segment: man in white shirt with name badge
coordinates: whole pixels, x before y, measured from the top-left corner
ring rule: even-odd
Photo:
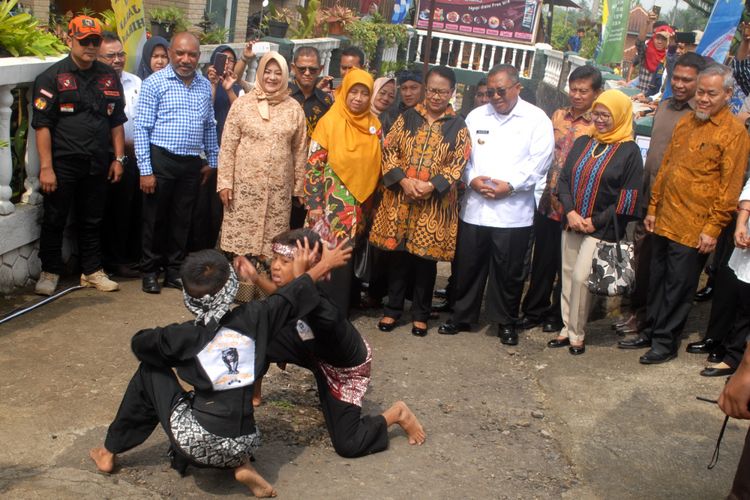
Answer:
[[[526,272],[525,261],[532,235],[535,206],[535,186],[544,181],[554,153],[554,137],[552,123],[542,110],[519,98],[521,87],[516,67],[500,64],[489,71],[487,92],[491,102],[472,111],[465,120],[472,138],[472,152],[464,174],[464,181],[470,186],[462,202],[455,265],[455,303],[453,316],[438,329],[441,334],[453,334],[470,329],[470,324],[478,322],[483,295],[488,278],[486,311],[489,320],[498,324],[498,333],[503,344],[514,345],[518,343],[516,325]]]

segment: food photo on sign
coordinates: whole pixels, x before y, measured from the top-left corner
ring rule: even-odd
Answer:
[[[471,36],[476,36],[497,39],[504,39],[518,42],[533,43],[539,19],[541,3],[539,0],[435,0],[434,12],[430,12],[430,0],[422,0],[418,7],[417,28],[427,28],[432,17],[434,30]]]

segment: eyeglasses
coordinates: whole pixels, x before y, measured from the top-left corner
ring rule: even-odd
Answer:
[[[96,47],[100,47],[102,42],[102,38],[98,36],[91,36],[78,40],[79,44],[84,47],[92,46]]]
[[[490,98],[494,97],[496,93],[497,95],[501,97],[505,97],[506,93],[514,87],[517,86],[514,84],[509,87],[505,88],[500,87],[494,88],[489,88],[485,91],[485,95]]]
[[[443,98],[448,96],[453,93],[453,89],[442,89],[426,88],[425,92],[426,92],[427,95],[436,95]]]
[[[101,57],[107,60],[114,60],[120,58],[118,59],[124,60],[126,57],[127,53],[123,51],[123,52],[112,53],[106,54],[102,54]]]
[[[612,115],[607,113],[603,113],[594,111],[595,112],[591,112],[591,114],[592,120],[603,121],[609,121],[612,119]]]
[[[312,66],[298,66],[294,65],[294,67],[300,74],[311,73],[309,74],[314,74],[320,71],[320,67]]]

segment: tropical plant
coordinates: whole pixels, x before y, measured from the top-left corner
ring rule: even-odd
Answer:
[[[180,9],[176,7],[161,7],[159,8],[154,8],[149,11],[149,16],[152,22],[174,26],[174,32],[181,32],[189,30],[190,25],[184,12]]]
[[[230,30],[226,28],[216,27],[206,32],[199,33],[200,44],[221,44],[227,41]]]
[[[306,7],[298,6],[297,9],[296,23],[290,23],[289,32],[290,38],[301,39],[310,38],[322,34],[320,26],[320,14],[319,10],[320,4],[320,0],[308,0]]]
[[[400,45],[406,42],[408,38],[408,34],[406,26],[401,24],[392,24],[382,23],[364,20],[359,19],[346,25],[346,31],[352,39],[353,43],[361,47],[369,60],[372,60],[376,52],[379,39],[384,41],[382,42],[387,45]]]
[[[49,55],[56,55],[66,52],[68,48],[54,35],[38,28],[39,21],[28,13],[19,13],[11,16],[11,11],[19,0],[0,0],[0,56],[5,54],[13,56],[36,56],[43,57]]]
[[[355,11],[347,7],[343,7],[338,2],[329,8],[325,8],[320,12],[321,16],[325,22],[330,23],[341,22],[345,26],[355,21],[359,20],[359,16],[356,15]]]
[[[102,24],[102,29],[105,31],[109,31],[117,34],[117,25],[115,13],[112,9],[108,9],[98,14],[98,17]]]

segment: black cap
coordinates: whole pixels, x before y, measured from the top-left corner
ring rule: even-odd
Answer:
[[[423,83],[422,73],[417,71],[404,70],[396,74],[397,83],[399,86],[408,81],[414,81],[421,84]]]

